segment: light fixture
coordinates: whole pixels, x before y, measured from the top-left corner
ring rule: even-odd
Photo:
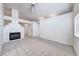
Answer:
[[[37,18],[40,20],[44,20],[46,18],[42,17]]]
[[[34,18],[36,16],[35,5],[33,2],[31,5],[32,9],[32,14]]]
[[[37,9],[39,10],[40,9],[37,3],[31,3],[32,14],[34,18],[38,18]]]
[[[53,13],[48,16],[50,17],[57,16],[59,14],[57,13]]]

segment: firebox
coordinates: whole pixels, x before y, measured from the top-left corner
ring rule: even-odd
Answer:
[[[19,32],[13,32],[9,34],[9,39],[12,40],[20,39],[21,37],[21,33]]]

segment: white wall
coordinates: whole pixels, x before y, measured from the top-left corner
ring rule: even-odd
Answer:
[[[74,39],[73,46],[76,53],[76,55],[78,55],[79,57],[79,38],[78,38],[74,36]],[[73,21],[75,18],[75,17],[79,12],[79,3],[75,3],[77,4],[74,4],[73,17]]]
[[[41,20],[40,23],[40,37],[46,39],[58,42],[63,43],[68,45],[72,45],[72,43],[73,39],[72,41],[73,34],[72,36],[73,31],[72,28],[73,30],[72,26],[73,22],[72,24],[72,13],[69,13],[62,15],[49,18],[50,19]]]
[[[79,57],[79,38],[75,37],[74,38],[74,45],[73,43],[74,50],[77,56],[78,55]]]
[[[3,12],[3,7],[1,3],[0,4],[0,54],[1,52],[1,51],[3,43],[3,15],[4,17]]]
[[[39,35],[39,26],[38,22],[33,21],[33,37],[38,37]]]

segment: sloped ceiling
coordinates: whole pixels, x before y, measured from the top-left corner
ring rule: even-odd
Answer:
[[[73,5],[69,3],[36,3],[35,6],[36,6],[35,9],[35,15],[39,16],[38,17],[38,18],[33,16],[32,10],[31,3],[4,3],[4,6],[5,14],[11,16],[11,8],[14,8],[19,10],[19,17],[25,19],[34,20],[38,20],[39,17],[47,17],[51,15],[52,14],[64,13],[67,12],[72,11],[72,9]]]

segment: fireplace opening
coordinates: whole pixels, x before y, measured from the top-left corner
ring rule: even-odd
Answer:
[[[14,40],[22,38],[21,37],[21,33],[19,32],[13,32],[9,34],[9,36],[10,40]]]

